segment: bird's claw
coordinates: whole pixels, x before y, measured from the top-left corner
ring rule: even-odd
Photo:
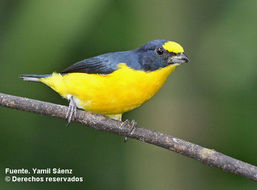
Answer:
[[[128,134],[131,135],[132,135],[136,128],[137,124],[135,120],[132,120],[131,122],[127,119],[122,123],[125,124],[126,124],[130,126],[131,128]],[[128,141],[128,137],[126,135],[124,138],[124,142],[127,142]]]
[[[74,101],[73,96],[71,96],[69,100],[70,100],[68,109],[66,115],[65,119],[69,120],[68,121],[67,126],[68,127],[73,117],[76,116],[76,111],[77,111],[75,102]]]

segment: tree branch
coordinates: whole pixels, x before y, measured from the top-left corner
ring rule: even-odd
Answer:
[[[200,146],[183,140],[175,137],[152,130],[147,129],[143,128],[137,126],[131,133],[132,126],[131,123],[114,120],[108,118],[102,115],[99,115],[88,112],[77,110],[77,114],[71,121],[77,122],[90,127],[97,130],[105,131],[114,133],[132,138],[170,150],[179,153],[183,155],[197,160],[209,166],[213,166],[225,170],[225,171],[239,175],[255,181],[257,181],[257,167],[225,155],[214,150],[206,148]],[[68,107],[51,103],[44,102],[36,100],[14,96],[9,95],[0,93],[0,106],[2,106],[15,109],[44,115],[58,118],[65,119],[66,114]]]

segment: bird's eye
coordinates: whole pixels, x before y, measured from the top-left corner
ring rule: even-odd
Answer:
[[[160,47],[156,49],[156,51],[158,55],[162,55],[164,52],[163,48]]]

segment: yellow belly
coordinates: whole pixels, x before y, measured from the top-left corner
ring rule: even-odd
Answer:
[[[136,70],[134,70],[122,63],[118,66],[121,68],[112,73],[107,75],[79,73],[73,73],[62,75],[55,73],[50,77],[41,79],[42,82],[49,86],[61,95],[66,98],[67,95],[73,95],[77,100],[77,104],[84,109],[92,112],[109,115],[121,114],[137,107],[141,105],[151,98],[162,87],[170,73],[175,69],[176,65],[171,65],[155,71],[147,72]]]

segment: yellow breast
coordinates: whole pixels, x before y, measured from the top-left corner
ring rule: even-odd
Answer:
[[[66,98],[68,94],[75,97],[79,106],[87,110],[97,113],[111,115],[124,113],[141,105],[151,98],[163,85],[171,72],[175,69],[176,65],[171,65],[155,71],[147,72],[132,69],[124,63],[119,65],[119,69],[112,73],[107,75],[79,73],[73,73],[62,75],[55,73],[50,77],[41,79],[41,81],[56,91],[62,96]]]

